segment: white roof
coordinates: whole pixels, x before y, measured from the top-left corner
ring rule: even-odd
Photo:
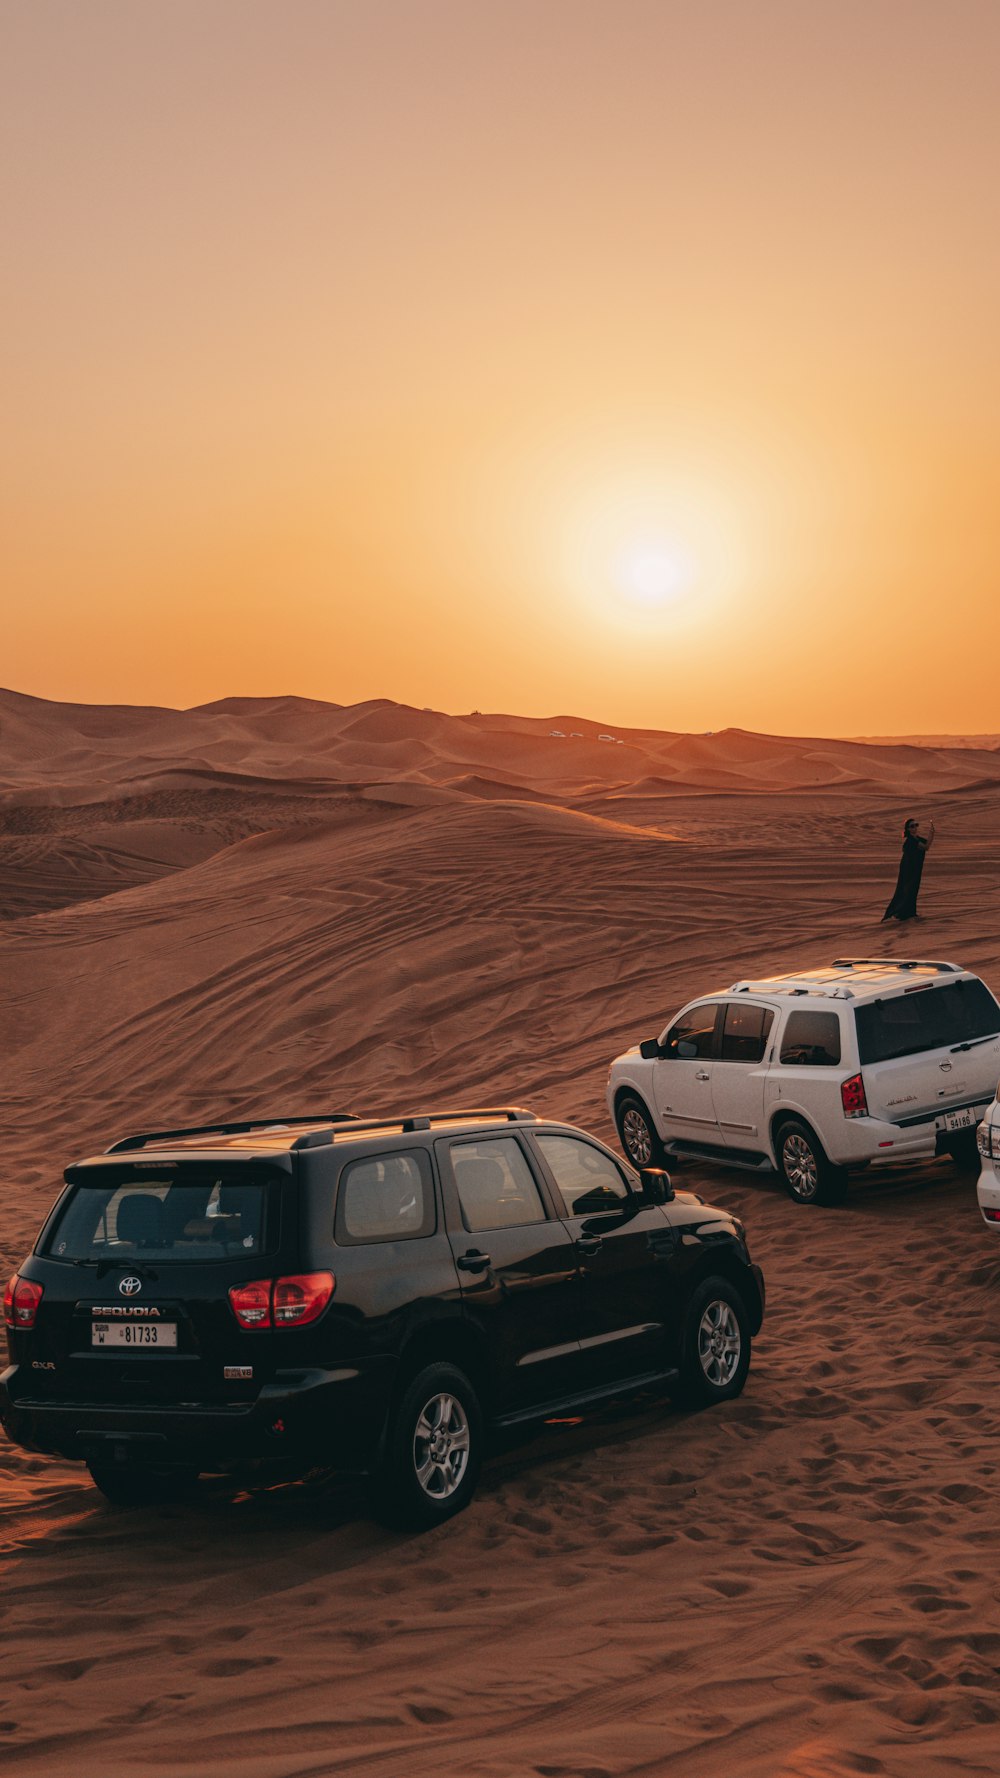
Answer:
[[[903,990],[917,982],[925,984],[952,976],[969,974],[963,966],[946,961],[911,959],[845,958],[829,964],[759,980],[741,980],[733,983],[729,991],[789,995],[814,994],[822,998],[834,997],[844,999],[874,998],[887,992]]]

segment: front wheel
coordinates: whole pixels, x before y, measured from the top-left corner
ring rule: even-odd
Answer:
[[[781,1126],[777,1133],[775,1142],[779,1171],[792,1198],[800,1204],[830,1205],[842,1202],[847,1190],[848,1178],[846,1170],[831,1163],[817,1137],[801,1119],[790,1119]]]
[[[665,1153],[647,1107],[637,1095],[630,1094],[623,1097],[616,1106],[616,1121],[620,1141],[624,1152],[635,1167],[639,1168],[664,1166],[666,1161]]]
[[[476,1486],[482,1461],[482,1415],[477,1395],[467,1376],[455,1366],[442,1362],[426,1366],[407,1386],[393,1414],[376,1489],[376,1508],[382,1520],[400,1528],[424,1529],[445,1521],[468,1505]]]
[[[750,1366],[751,1339],[746,1307],[738,1290],[726,1278],[714,1277],[705,1281],[694,1294],[685,1315],[681,1371],[675,1395],[681,1403],[695,1408],[734,1398],[742,1392]]]

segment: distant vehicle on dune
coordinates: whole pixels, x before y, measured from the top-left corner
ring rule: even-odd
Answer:
[[[853,958],[789,975],[744,982],[688,1003],[661,1033],[620,1055],[611,1065],[606,1096],[626,1154],[640,1167],[687,1154],[764,1172],[777,1169],[796,1202],[828,1205],[845,1197],[850,1170],[950,1155],[964,1167],[977,1164],[976,1128],[993,1095],[1000,1069],[1000,1004],[974,973],[950,962]]]

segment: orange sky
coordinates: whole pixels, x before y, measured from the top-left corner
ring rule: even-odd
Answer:
[[[5,416],[0,472],[5,586],[0,682],[51,698],[189,704],[227,694],[299,693],[343,702],[378,695],[454,710],[581,711],[624,724],[828,733],[997,731],[1000,549],[1000,154],[995,96],[1000,6],[985,0],[348,0],[20,0],[2,10]]]

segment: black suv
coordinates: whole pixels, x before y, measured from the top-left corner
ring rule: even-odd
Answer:
[[[10,1365],[0,1378],[0,1418],[12,1440],[28,1449],[84,1459],[98,1488],[119,1504],[163,1495],[204,1471],[301,1473],[317,1467],[370,1475],[382,1515],[410,1525],[433,1524],[465,1506],[474,1489],[488,1432],[525,1425],[639,1386],[663,1384],[695,1404],[728,1399],[742,1391],[763,1312],[764,1285],[738,1220],[686,1193],[675,1195],[665,1172],[649,1168],[640,1176],[594,1137],[519,1108],[363,1120],[350,1114],[142,1133],[66,1170],[66,1186],[5,1297]]]

